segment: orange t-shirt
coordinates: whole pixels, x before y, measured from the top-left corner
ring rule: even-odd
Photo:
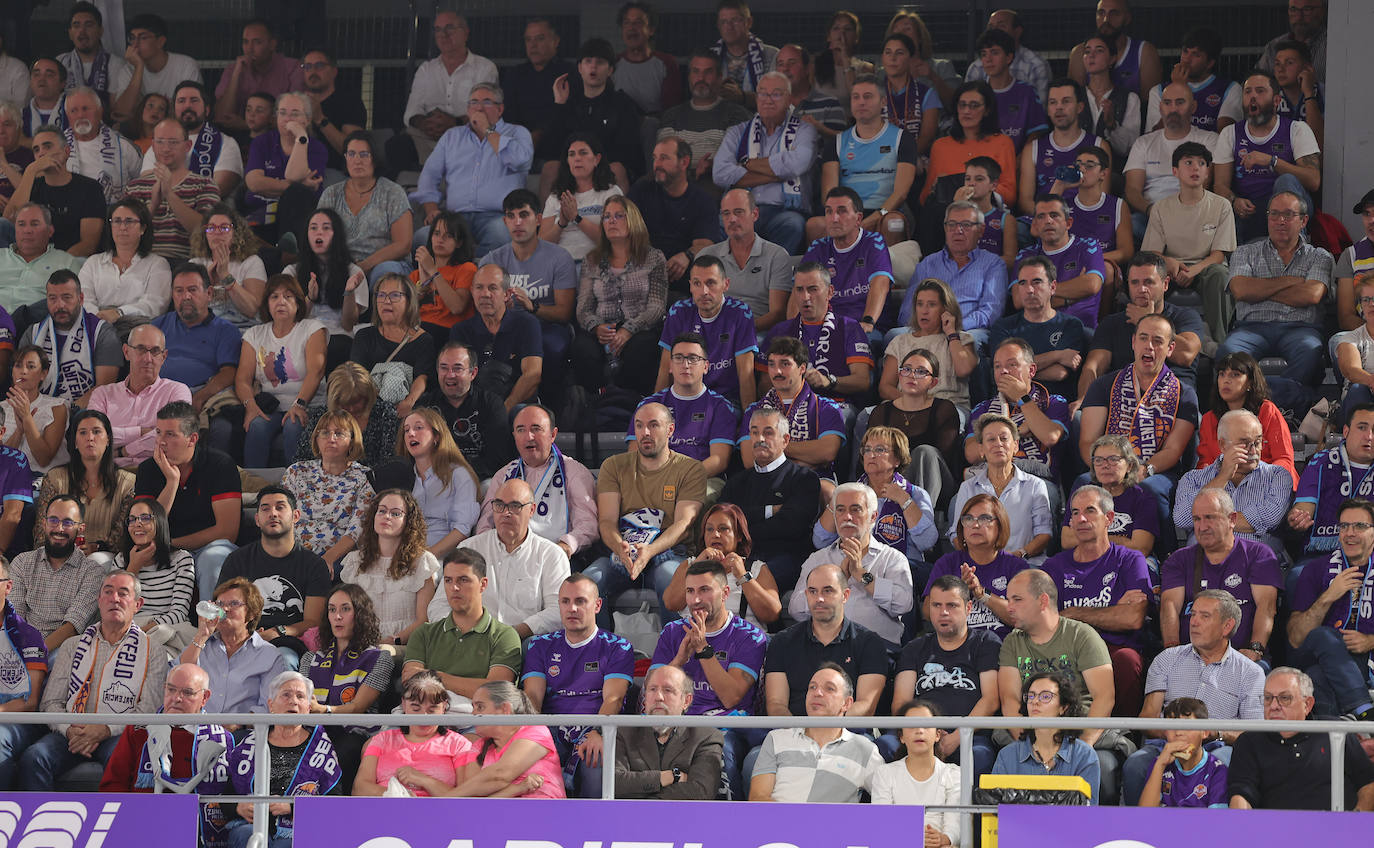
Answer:
[[[1017,197],[1017,173],[1015,149],[1011,139],[1004,134],[998,133],[976,141],[967,138],[961,142],[951,137],[943,137],[936,140],[931,148],[927,179],[919,200],[924,203],[932,191],[937,180],[942,177],[963,173],[968,160],[978,156],[987,156],[995,160],[1001,168],[1001,174],[995,189],[1007,205],[1014,205]]]
[[[458,322],[472,316],[475,311],[470,298],[466,309],[459,316],[452,313],[434,291],[433,284],[421,291],[421,299],[419,315],[422,322],[450,328]],[[438,269],[438,273],[455,289],[470,290],[477,267],[474,263],[469,262],[454,266],[445,266]],[[419,269],[411,272],[411,280],[419,285],[421,281]]]

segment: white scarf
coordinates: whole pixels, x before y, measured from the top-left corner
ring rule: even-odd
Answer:
[[[135,712],[152,660],[152,643],[136,624],[131,623],[128,631],[102,668],[96,670],[95,663],[99,650],[96,640],[101,639],[99,621],[89,627],[80,637],[72,657],[72,668],[68,683],[66,707],[69,714],[110,713],[121,714]],[[93,693],[97,699],[94,710],[88,708]]]
[[[746,91],[754,90],[760,77],[767,71],[762,42],[756,36],[751,33],[747,44],[746,85],[742,87]],[[713,49],[723,60],[728,58],[728,50],[722,38]]]
[[[67,334],[63,348],[59,353],[55,348],[58,333],[50,315],[40,323],[33,337],[33,343],[45,351],[52,364],[41,388],[42,393],[55,397],[71,400],[81,397],[95,384],[93,350],[100,328],[106,323],[83,307]]]
[[[95,179],[101,186],[107,203],[113,203],[125,194],[124,148],[116,134],[110,127],[101,125],[99,132],[99,151],[101,166],[96,174],[82,174],[78,143],[74,130],[69,126],[63,131],[71,154],[67,163],[69,171]]]
[[[760,117],[756,114],[748,123],[741,138],[738,158],[741,162],[766,156],[767,133]],[[779,150],[793,150],[802,122],[794,107],[790,107],[781,127],[782,135],[779,144]],[[783,206],[787,209],[802,209],[802,190],[801,177],[798,175],[782,181]]]
[[[552,449],[543,474],[537,484],[531,484],[536,506],[530,525],[537,535],[550,539],[557,539],[570,532],[572,527],[567,494],[567,478],[563,455],[555,444]],[[521,479],[527,481],[528,468],[523,459],[516,459],[504,480]]]
[[[0,703],[16,700],[27,700],[31,692],[30,676],[20,648],[13,643],[4,627],[0,627]]]
[[[808,346],[812,365],[821,373],[829,376],[835,373],[829,368],[831,343],[836,323],[835,315],[832,310],[828,310],[822,323],[821,328],[814,345],[808,345],[805,336],[805,329],[806,325],[799,314],[798,319],[798,338],[803,344]]]

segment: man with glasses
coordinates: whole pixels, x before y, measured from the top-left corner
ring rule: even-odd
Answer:
[[[218,124],[233,131],[245,132],[248,128],[243,116],[247,100],[253,94],[263,92],[276,97],[288,92],[301,90],[304,86],[304,76],[299,61],[277,53],[278,42],[269,24],[261,19],[254,19],[245,24],[242,31],[242,52],[221,75],[215,91],[216,103],[215,117]]]
[[[142,95],[158,92],[171,101],[182,81],[202,82],[202,73],[197,61],[188,55],[166,51],[167,23],[160,15],[144,13],[131,18],[127,26],[129,44],[123,56],[132,68],[131,85]]]
[[[522,403],[535,399],[541,381],[543,358],[542,334],[538,320],[529,312],[511,306],[509,278],[499,265],[485,264],[479,268],[472,280],[471,289],[476,314],[452,327],[449,339],[468,343],[478,354],[477,366],[483,371],[481,384],[503,397],[507,413]]]
[[[965,458],[971,466],[985,461],[983,451],[974,426],[985,414],[994,413],[1007,416],[1016,424],[1020,437],[1014,463],[1018,468],[1045,480],[1053,498],[1059,497],[1059,463],[1068,440],[1071,413],[1064,397],[1054,393],[1043,383],[1037,382],[1038,358],[1028,341],[1014,336],[1003,339],[994,350],[991,375],[997,394],[974,407],[970,416],[970,427],[964,441]]]
[[[698,332],[685,332],[674,336],[670,349],[663,352],[671,378],[670,385],[644,399],[643,403],[660,403],[670,411],[674,425],[668,448],[701,463],[708,478],[708,497],[715,496],[723,486],[723,476],[731,460],[739,417],[738,410],[725,397],[708,387],[704,381],[712,365],[708,340]],[[631,453],[637,449],[635,429],[632,423],[625,435]],[[750,328],[747,337],[752,341],[753,334]]]
[[[329,149],[328,167],[340,173],[339,180],[346,171],[344,158],[345,140],[351,133],[365,129],[367,122],[367,110],[362,100],[354,90],[342,90],[337,87],[338,67],[332,51],[322,48],[308,50],[301,62],[306,92],[314,103],[313,124],[316,135],[326,142]]]
[[[20,338],[18,346],[35,345],[43,350],[51,364],[41,388],[42,393],[65,400],[84,409],[94,388],[114,382],[125,362],[115,328],[86,308],[80,280],[72,271],[58,270],[49,277],[46,288],[46,317],[29,327]]]
[[[487,479],[517,452],[506,426],[508,415],[502,396],[475,384],[478,374],[477,351],[465,341],[449,341],[440,351],[437,358],[437,384],[420,398],[416,406],[434,408],[443,416],[457,445],[481,479]]]
[[[1055,263],[1046,256],[1033,255],[1019,260],[1012,297],[1020,303],[1023,311],[999,319],[990,327],[989,344],[995,350],[1008,338],[1022,338],[1034,352],[1037,374],[1050,392],[1063,397],[1076,397],[1077,375],[1089,341],[1088,333],[1079,317],[1055,309],[1052,304],[1059,288]]]
[[[403,118],[407,130],[387,150],[393,169],[414,168],[426,163],[439,141],[448,131],[465,123],[464,114],[471,118],[468,102],[473,89],[477,83],[497,84],[499,71],[493,62],[470,51],[467,46],[470,33],[468,22],[460,13],[445,10],[437,13],[433,21],[434,40],[440,54],[419,66],[412,81]]]
[[[1318,83],[1324,82],[1327,41],[1327,0],[1287,0],[1288,31],[1276,37],[1267,43],[1257,65],[1263,71],[1273,71],[1279,45],[1290,40],[1305,44],[1309,49]]]
[[[443,135],[424,165],[417,188],[409,197],[423,206],[424,226],[415,233],[415,244],[424,244],[430,226],[442,209],[460,212],[469,224],[475,243],[475,256],[485,256],[511,239],[504,223],[503,201],[512,191],[523,187],[533,156],[533,145],[528,129],[504,121],[504,94],[495,82],[483,82],[472,86],[470,99],[466,101],[466,126],[455,126]],[[446,185],[446,194],[440,195],[441,183]]]
[[[1237,514],[1235,532],[1243,538],[1261,542],[1278,552],[1283,552],[1282,542],[1274,534],[1285,517],[1295,479],[1285,467],[1263,461],[1261,456],[1265,446],[1264,432],[1259,418],[1247,409],[1234,409],[1222,415],[1216,427],[1221,456],[1210,465],[1187,472],[1181,477],[1176,491],[1172,522],[1179,533],[1188,535],[1190,543],[1195,540],[1192,503],[1200,491],[1224,491],[1232,497]]]
[[[751,405],[757,397],[754,373],[758,348],[752,313],[743,302],[727,295],[731,282],[720,259],[709,255],[692,260],[689,279],[691,297],[673,304],[668,311],[659,343],[662,352],[656,387],[660,392],[676,382],[675,360],[670,354],[678,339],[685,334],[700,335],[705,358],[704,382],[706,387],[742,408]]]
[[[781,338],[798,339],[806,346],[807,362],[803,370],[803,379],[814,393],[834,402],[841,407],[847,419],[852,419],[857,412],[856,408],[870,392],[874,367],[869,335],[864,325],[853,318],[837,313],[832,307],[834,289],[830,270],[817,261],[803,261],[794,272],[791,307],[797,310],[796,316],[776,324],[764,338],[763,347],[770,350],[773,342]],[[768,361],[756,360],[754,367],[759,373],[760,390],[767,386],[770,370]]]
[[[191,401],[191,392],[185,384],[161,376],[161,368],[168,355],[164,334],[155,325],[146,323],[137,326],[130,332],[127,343],[123,345],[123,352],[129,363],[129,375],[125,380],[98,387],[92,392],[89,408],[105,413],[110,420],[113,431],[111,437],[118,466],[131,468],[152,457],[156,440],[156,419],[158,410],[172,401]]]
[[[174,92],[170,97],[168,117],[176,119],[186,128],[186,136],[191,142],[185,155],[187,167],[196,174],[214,180],[221,196],[229,196],[243,179],[243,161],[240,146],[227,136],[208,121],[210,114],[210,97],[207,87],[194,80],[186,80],[177,84]],[[153,170],[157,162],[155,145],[151,145],[143,156],[141,171],[145,174]]]
[[[100,184],[106,203],[112,203],[125,195],[127,185],[139,174],[141,155],[136,145],[113,128],[104,124],[104,108],[96,91],[82,84],[66,92],[65,106],[68,120],[67,139],[71,152],[66,165],[73,174],[89,177]]]
[[[1250,353],[1257,361],[1267,356],[1283,356],[1289,364],[1281,376],[1310,386],[1320,382],[1325,341],[1323,310],[1333,290],[1333,258],[1326,250],[1310,243],[1302,234],[1308,222],[1308,205],[1295,193],[1283,191],[1269,199],[1267,215],[1268,238],[1239,246],[1231,256],[1229,289],[1236,302],[1236,322],[1217,352],[1218,359],[1234,352]]]
[[[948,284],[959,302],[962,319],[962,329],[974,337],[980,358],[986,355],[988,340],[988,327],[1003,315],[1008,289],[1008,267],[999,254],[978,247],[985,225],[985,215],[974,202],[957,199],[946,208],[943,222],[945,246],[937,252],[924,257],[918,264],[911,279],[917,282],[929,278],[941,279]],[[889,333],[888,341],[910,323],[917,285],[908,285],[899,313],[899,327]]]
[[[48,659],[49,650],[38,630],[21,616],[8,600],[13,588],[10,565],[0,556],[0,609],[3,613],[4,642],[0,642],[0,666],[8,671],[0,683],[0,709],[11,712],[34,712],[38,710],[49,668]],[[0,792],[11,789],[20,754],[31,744],[43,735],[42,725],[30,724],[0,724]]]
[[[185,125],[181,120],[169,117],[158,123],[153,130],[152,151],[155,163],[150,171],[129,183],[129,195],[144,202],[152,216],[153,252],[173,263],[188,260],[190,253],[190,233],[203,225],[203,215],[211,206],[220,201],[220,189],[216,180],[188,168],[187,157],[193,145]],[[117,214],[128,215],[128,209],[120,209]]]
[[[84,509],[76,499],[61,494],[50,502],[41,521],[43,543],[36,548],[16,556],[8,569],[8,576],[11,580],[9,602],[15,613],[40,632],[49,652],[56,651],[63,642],[83,631],[95,615],[101,579],[107,568],[87,556],[75,541],[84,534]]]

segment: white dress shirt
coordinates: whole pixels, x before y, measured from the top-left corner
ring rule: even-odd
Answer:
[[[487,586],[483,593],[483,608],[497,620],[513,627],[524,622],[535,635],[553,632],[561,627],[558,600],[560,587],[571,572],[569,560],[560,547],[531,531],[514,551],[508,551],[493,528],[462,541],[458,547],[471,549],[482,555],[487,564]],[[440,587],[426,611],[429,621],[441,620],[452,613],[445,591]]]
[[[851,577],[847,580],[851,595],[845,605],[844,617],[874,632],[892,645],[900,644],[904,626],[898,617],[913,609],[913,586],[910,566],[905,556],[889,546],[870,539],[861,565],[874,577],[871,597],[862,581]],[[831,564],[843,567],[844,555],[837,542],[815,552],[803,563],[798,581],[789,601],[788,612],[798,622],[809,620],[806,590],[808,574],[820,565]]]
[[[415,73],[403,118],[407,126],[415,115],[426,114],[436,108],[456,117],[467,115],[468,101],[472,86],[480,82],[496,83],[498,79],[498,70],[492,61],[469,51],[465,61],[450,74],[446,69],[442,57],[436,57],[422,64]]]

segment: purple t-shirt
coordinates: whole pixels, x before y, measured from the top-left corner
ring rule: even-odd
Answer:
[[[734,358],[749,351],[758,352],[757,338],[751,310],[744,302],[726,295],[720,311],[715,318],[708,321],[702,318],[696,305],[690,298],[678,301],[668,311],[659,343],[660,347],[671,353],[673,340],[684,333],[698,333],[706,339],[709,364],[704,380],[706,387],[727,398],[739,400],[739,376]]]
[[[33,474],[25,454],[19,449],[0,445],[0,501],[17,500],[32,504],[33,498]]]
[[[1329,627],[1354,630],[1364,634],[1374,634],[1374,562],[1359,564],[1365,576],[1358,591],[1358,604],[1352,604],[1351,593],[1346,593],[1342,598],[1331,605],[1320,625]],[[1336,575],[1355,564],[1348,563],[1343,553],[1337,550],[1324,559],[1309,560],[1301,572],[1291,600],[1291,607],[1295,612],[1309,609]]]
[[[1025,144],[1028,135],[1039,130],[1046,129],[1048,125],[1045,110],[1034,87],[1020,80],[1013,80],[1011,86],[1001,91],[993,90],[996,98],[999,125],[1001,132],[1011,138],[1018,156]]]
[[[1201,583],[1203,589],[1223,589],[1231,594],[1240,605],[1242,617],[1231,638],[1232,645],[1238,649],[1244,648],[1252,641],[1253,623],[1256,610],[1252,587],[1256,585],[1282,588],[1283,581],[1279,563],[1273,551],[1264,543],[1236,537],[1232,551],[1222,563],[1214,565],[1204,556]],[[1199,547],[1192,545],[1179,550],[1166,559],[1160,570],[1161,591],[1183,587],[1185,603],[1180,615],[1178,639],[1181,643],[1189,642],[1189,625],[1194,589],[1195,557]]]
[[[1073,218],[1071,234],[1097,242],[1104,252],[1116,249],[1116,229],[1125,214],[1124,202],[1119,198],[1109,194],[1104,194],[1096,206],[1089,208],[1081,204],[1076,191],[1065,192],[1065,200],[1070,203]]]
[[[1228,767],[1211,752],[1205,752],[1201,762],[1190,772],[1182,770],[1177,759],[1165,767],[1161,783],[1161,807],[1225,807],[1229,805],[1228,782]]]
[[[1317,453],[1304,467],[1295,494],[1295,504],[1314,504],[1313,522],[1304,550],[1305,554],[1320,554],[1332,551],[1339,547],[1337,525],[1340,504],[1348,498],[1370,499],[1374,494],[1374,468],[1350,463],[1344,445]]]
[[[1004,552],[999,552],[993,561],[986,565],[978,565],[971,560],[966,552],[957,550],[946,554],[936,561],[922,593],[923,597],[928,596],[936,579],[946,575],[961,577],[961,565],[968,564],[974,568],[980,583],[986,591],[1004,599],[1008,582],[1015,574],[1028,567],[1027,561]],[[999,619],[982,600],[975,600],[968,617],[968,628],[973,629],[985,629],[996,633],[999,638],[1005,638],[1011,628]]]
[[[1136,530],[1143,530],[1152,534],[1157,540],[1160,536],[1159,519],[1156,499],[1139,485],[1126,488],[1120,496],[1113,496],[1114,508],[1114,520],[1108,528],[1108,534],[1129,537]],[[1070,526],[1071,522],[1070,510],[1066,509],[1063,526]]]
[[[891,259],[881,234],[861,230],[858,240],[848,249],[841,250],[835,247],[833,240],[827,237],[814,241],[804,255],[802,262],[814,261],[824,265],[830,271],[833,289],[830,307],[835,314],[858,321],[864,316],[871,280],[881,274],[893,279]]]
[[[1278,123],[1268,140],[1260,142],[1250,138],[1246,121],[1242,120],[1233,125],[1233,185],[1235,194],[1260,204],[1270,197],[1278,175],[1273,167],[1246,168],[1243,164],[1243,158],[1248,152],[1259,151],[1290,163],[1295,162],[1291,136],[1292,119],[1280,115],[1277,119]]]
[[[1101,246],[1095,241],[1070,234],[1068,242],[1057,251],[1048,251],[1038,242],[1022,249],[1017,256],[1017,262],[1035,255],[1045,255],[1055,266],[1057,279],[1061,282],[1091,273],[1096,274],[1100,280],[1105,280],[1105,267]],[[1079,318],[1088,329],[1094,329],[1097,324],[1100,300],[1100,291],[1092,296],[1083,298],[1058,311]]]
[[[528,643],[521,680],[537,677],[546,680],[546,693],[542,706],[544,713],[588,715],[597,713],[602,708],[604,683],[608,679],[622,679],[630,683],[634,676],[634,653],[629,642],[616,634],[598,629],[590,639],[575,647],[567,641],[566,632],[561,630],[534,637]]]
[[[1073,166],[1081,152],[1095,146],[1110,150],[1110,147],[1095,135],[1080,130],[1081,135],[1075,144],[1067,148],[1060,148],[1055,144],[1051,135],[1042,136],[1029,142],[1032,151],[1031,155],[1035,164],[1036,194],[1048,193],[1056,179],[1055,172],[1060,166]],[[1068,191],[1064,193],[1067,200]]]
[[[1011,213],[1002,208],[996,208],[985,214],[984,231],[976,246],[999,257],[1003,255],[1004,243],[1004,231],[1006,227],[1016,228],[1015,220]]]
[[[1207,83],[1199,89],[1194,90],[1195,111],[1191,120],[1192,125],[1209,132],[1217,132],[1220,113],[1227,91],[1234,83],[1230,80],[1213,75]]]
[[[680,398],[670,386],[646,398],[640,404],[655,402],[664,404],[673,414],[674,430],[669,442],[669,449],[699,461],[709,458],[711,445],[718,444],[734,445],[738,421],[736,408],[719,394],[707,388],[695,398]],[[626,441],[635,439],[633,419],[627,431]]]
[[[1016,457],[1044,463],[1049,469],[1052,477],[1057,477],[1058,463],[1069,441],[1071,415],[1068,410],[1068,403],[1062,396],[1050,393],[1043,384],[1033,382],[1030,392],[1035,403],[1049,419],[1063,427],[1065,434],[1053,448],[1048,449],[1038,440],[1025,423],[1025,416],[1021,408],[1003,401],[1000,395],[981,402],[975,406],[969,418],[969,428],[965,435],[966,440],[975,437],[976,423],[982,415],[992,412],[1008,416],[1017,424],[1020,435]]]
[[[1152,597],[1153,591],[1145,558],[1139,551],[1113,543],[1104,555],[1089,562],[1076,562],[1073,551],[1064,551],[1046,560],[1041,568],[1054,579],[1058,587],[1059,606],[1061,610],[1071,607],[1105,608],[1116,605],[1129,590],[1139,590]],[[1141,649],[1145,640],[1140,632],[1098,631],[1104,642],[1111,646]]]
[[[727,670],[741,669],[754,681],[738,703],[727,710],[709,683],[699,661],[694,656],[688,659],[682,670],[693,682],[694,690],[693,699],[687,711],[687,715],[713,715],[726,714],[749,715],[754,714],[757,684],[762,672],[768,639],[763,630],[739,616],[731,614],[726,625],[716,632],[706,634],[708,642],[720,664]],[[685,635],[685,624],[682,618],[665,625],[656,646],[649,670],[666,665],[672,661]]]
[[[277,179],[284,179],[288,156],[282,149],[278,130],[272,129],[253,139],[244,168],[245,174],[261,169],[265,176]],[[248,190],[244,199],[244,211],[252,223],[262,223],[275,220],[276,206],[279,198],[263,196]],[[309,169],[322,177],[325,173],[328,157],[328,147],[316,137],[308,141],[307,156]],[[322,186],[314,191],[317,198],[323,191]]]
[[[806,345],[811,366],[826,375],[841,378],[852,374],[852,364],[864,363],[873,368],[874,362],[867,334],[857,320],[843,317],[831,310],[820,324],[810,324],[802,321],[800,316],[780,322],[769,331],[761,348],[766,351],[774,339],[786,336],[798,338]],[[767,372],[767,363],[760,357],[756,362],[756,371]]]

